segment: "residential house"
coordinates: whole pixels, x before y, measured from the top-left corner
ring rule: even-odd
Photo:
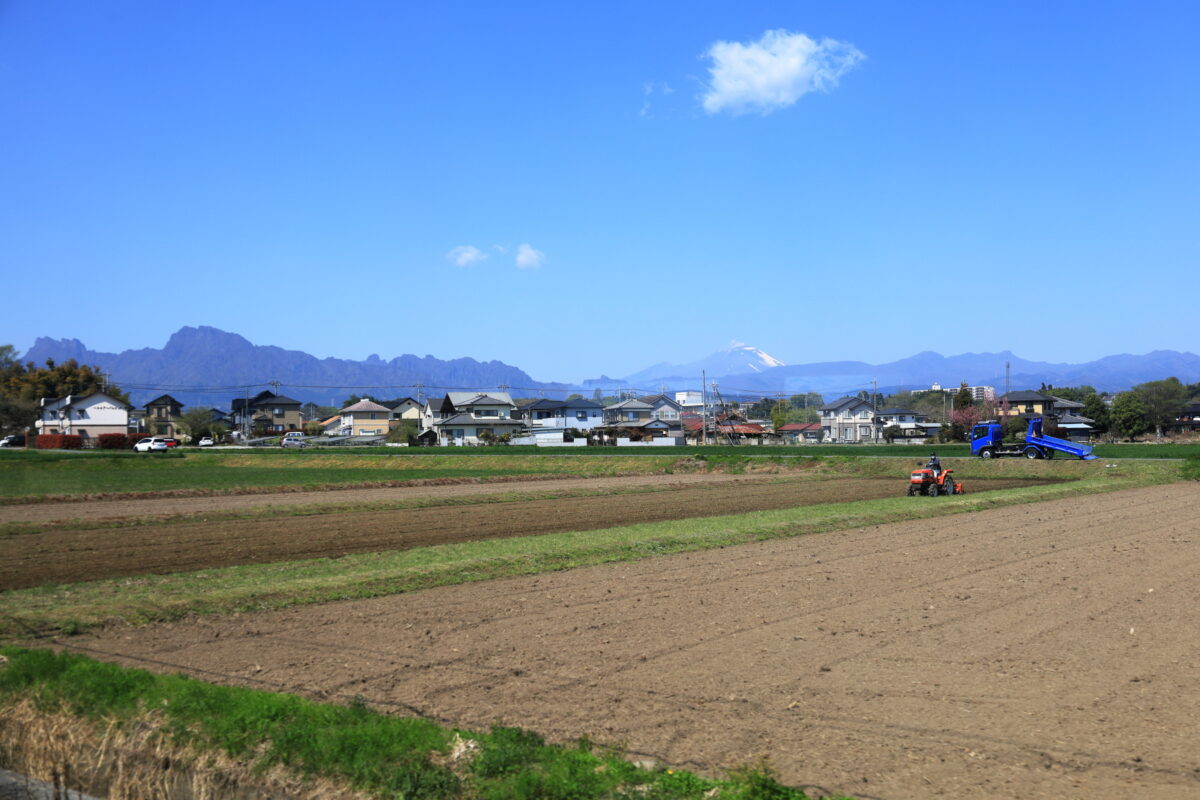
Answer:
[[[520,416],[534,433],[545,433],[575,429],[582,431],[587,431],[603,425],[604,409],[600,403],[582,398],[563,400],[555,400],[540,398],[519,408]]]
[[[780,427],[776,432],[787,441],[795,443],[819,443],[824,435],[821,423],[789,423]]]
[[[899,427],[899,432],[891,437],[894,443],[921,444],[937,436],[941,428],[941,424],[936,422],[930,422],[927,415],[912,410],[897,408],[891,408],[878,412],[876,416],[877,422],[880,427],[880,437],[883,438],[883,431],[892,426]]]
[[[370,400],[365,399],[340,410],[340,423],[338,429],[339,434],[345,436],[379,436],[386,435],[389,429],[389,418],[391,414],[391,409]]]
[[[413,420],[419,423],[422,416],[422,406],[417,401],[410,397],[406,397],[398,399],[383,401],[379,404],[389,409],[389,420],[392,427],[396,427],[401,420]]]
[[[680,403],[664,394],[659,394],[641,397],[640,401],[651,406],[650,418],[672,421],[678,421],[681,417],[682,407]]]
[[[849,443],[876,442],[880,440],[880,426],[874,421],[875,413],[871,403],[859,398],[848,396],[820,407],[821,423],[824,433],[824,441],[834,443]]]
[[[38,434],[54,434],[77,435],[92,441],[101,434],[114,433],[128,434],[130,404],[103,392],[97,391],[84,395],[72,395],[62,398],[42,398],[39,404],[38,417],[34,424]]]
[[[486,444],[492,438],[507,434],[519,433],[524,424],[513,416],[516,406],[508,392],[450,392],[443,397],[435,412],[432,405],[427,406],[423,418],[430,420],[429,426],[436,434],[438,443],[444,445],[467,445]]]
[[[1025,420],[1041,418],[1061,429],[1071,441],[1086,441],[1090,439],[1094,430],[1094,420],[1081,416],[1084,404],[1036,391],[1016,391],[1000,397],[1000,416],[1005,417],[1004,410],[1006,402],[1009,410],[1007,416],[1018,416]]]
[[[619,422],[630,422],[647,421],[653,418],[654,407],[650,404],[637,400],[630,399],[608,406],[604,410],[603,419],[606,424],[611,424]]]
[[[178,428],[178,421],[182,414],[183,405],[167,393],[144,404],[145,414],[146,431],[153,435],[160,436],[177,437],[181,432]]]
[[[1200,402],[1192,402],[1183,408],[1172,424],[1166,427],[1170,433],[1200,432]]]
[[[232,423],[240,431],[248,427],[253,433],[267,435],[281,432],[302,430],[301,402],[297,400],[268,391],[263,391],[251,398],[235,398],[232,402]]]
[[[1044,418],[1052,415],[1054,404],[1057,398],[1040,392],[1023,390],[1009,392],[998,399],[1003,417],[1005,404],[1009,408],[1008,415],[1018,415],[1027,419],[1035,417],[1040,417]]]

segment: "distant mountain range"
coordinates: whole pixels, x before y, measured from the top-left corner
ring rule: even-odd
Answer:
[[[1121,391],[1143,382],[1174,376],[1187,383],[1200,381],[1200,356],[1188,352],[1158,351],[1143,355],[1115,355],[1082,364],[1058,364],[1026,360],[1008,351],[997,353],[970,353],[947,357],[927,350],[905,359],[883,364],[859,362],[824,362],[796,365],[780,365],[764,369],[754,368],[724,374],[709,367],[707,377],[719,381],[723,393],[732,396],[764,395],[780,392],[791,394],[815,391],[830,397],[870,389],[874,380],[883,393],[930,387],[935,381],[943,386],[957,386],[962,380],[971,385],[991,385],[1004,392],[1006,363],[1010,371],[1009,382],[1012,389],[1038,388],[1042,383],[1058,386],[1091,385],[1101,391]],[[644,369],[624,380],[634,387],[652,388],[658,385],[700,387],[699,367],[726,356],[728,349],[689,366]],[[621,381],[603,380],[603,386],[619,385]]]
[[[830,398],[870,388],[874,379],[882,392],[929,387],[934,381],[950,388],[964,381],[971,385],[991,385],[1003,392],[1006,362],[1010,365],[1012,389],[1089,384],[1102,391],[1121,391],[1139,383],[1174,376],[1186,383],[1200,382],[1200,356],[1188,352],[1158,351],[1143,355],[1115,355],[1082,364],[1057,364],[1026,360],[1008,352],[945,356],[928,351],[890,363],[830,362],[789,365],[755,347],[738,342],[701,360],[681,365],[661,363],[616,380],[605,376],[578,384],[537,382],[521,369],[498,361],[482,362],[469,358],[443,360],[428,356],[402,355],[386,361],[375,354],[363,361],[316,357],[300,351],[253,344],[239,335],[204,326],[180,328],[161,349],[146,348],[114,354],[92,351],[77,339],[38,338],[23,358],[38,364],[50,359],[98,365],[140,405],[166,392],[187,405],[211,405],[224,408],[248,386],[251,395],[277,380],[280,393],[305,401],[335,405],[352,393],[368,394],[380,399],[414,395],[413,384],[423,384],[426,396],[456,389],[511,387],[515,396],[532,396],[541,391],[554,398],[576,390],[587,395],[599,387],[605,394],[627,387],[643,393],[699,388],[702,370],[729,398],[817,391]]]
[[[140,405],[166,392],[187,405],[208,405],[228,409],[231,399],[243,395],[238,386],[250,386],[249,395],[255,394],[273,380],[282,384],[277,392],[304,401],[335,405],[352,393],[366,394],[382,399],[412,395],[414,383],[425,384],[425,394],[439,394],[449,390],[505,386],[562,391],[567,385],[538,382],[521,370],[498,361],[481,362],[471,358],[444,360],[429,356],[402,355],[385,361],[375,354],[363,361],[316,357],[300,351],[253,344],[240,335],[205,326],[180,328],[161,349],[149,348],[113,353],[92,351],[77,339],[38,338],[23,358],[40,365],[49,358],[59,362],[74,358],[77,362],[101,366],[115,384],[129,392],[133,404]]]

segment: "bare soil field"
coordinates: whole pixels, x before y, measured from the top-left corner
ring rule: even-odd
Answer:
[[[447,587],[409,595],[114,631],[63,642],[84,653],[158,671],[182,671],[206,680],[342,699],[360,696],[376,706],[478,728],[501,722],[529,727],[563,742],[582,735],[678,766],[708,772],[767,756],[787,782],[865,797],[1047,798],[1200,797],[1200,693],[1195,690],[1195,666],[1200,660],[1200,485],[1192,483],[1139,489],[521,578]]]
[[[667,491],[467,505],[211,521],[191,521],[133,527],[76,530],[65,528],[0,537],[0,589],[26,588],[40,585],[186,571],[233,565],[316,558],[563,531],[593,529],[637,523],[711,516],[825,503],[899,496],[907,484],[902,480],[865,478],[829,480],[685,481]],[[1010,479],[971,482],[974,491],[1027,485],[1038,481]],[[431,489],[464,489],[457,487],[422,487],[427,494]],[[938,502],[932,498],[917,498],[913,502]],[[233,501],[242,497],[202,499]]]
[[[489,483],[468,483],[439,485],[342,489],[302,492],[287,492],[142,499],[113,499],[0,506],[0,523],[17,522],[41,523],[77,519],[92,521],[153,517],[223,511],[247,511],[270,507],[288,508],[394,502],[420,498],[450,498],[536,491],[619,491],[625,489],[721,484],[763,480],[762,476],[715,473],[697,473],[588,478],[529,477],[520,481]]]

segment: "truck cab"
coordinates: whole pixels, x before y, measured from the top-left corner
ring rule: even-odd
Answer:
[[[996,421],[986,421],[977,424],[973,427],[971,435],[971,446],[972,454],[984,458],[991,458],[996,456],[1002,444],[1003,436],[1003,427]]]

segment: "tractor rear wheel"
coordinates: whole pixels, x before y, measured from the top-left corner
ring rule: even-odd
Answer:
[[[938,484],[934,483],[929,486],[929,497],[937,497],[939,494],[939,489]]]
[[[941,491],[945,494],[953,496],[955,492],[955,481],[951,478],[947,478]]]

